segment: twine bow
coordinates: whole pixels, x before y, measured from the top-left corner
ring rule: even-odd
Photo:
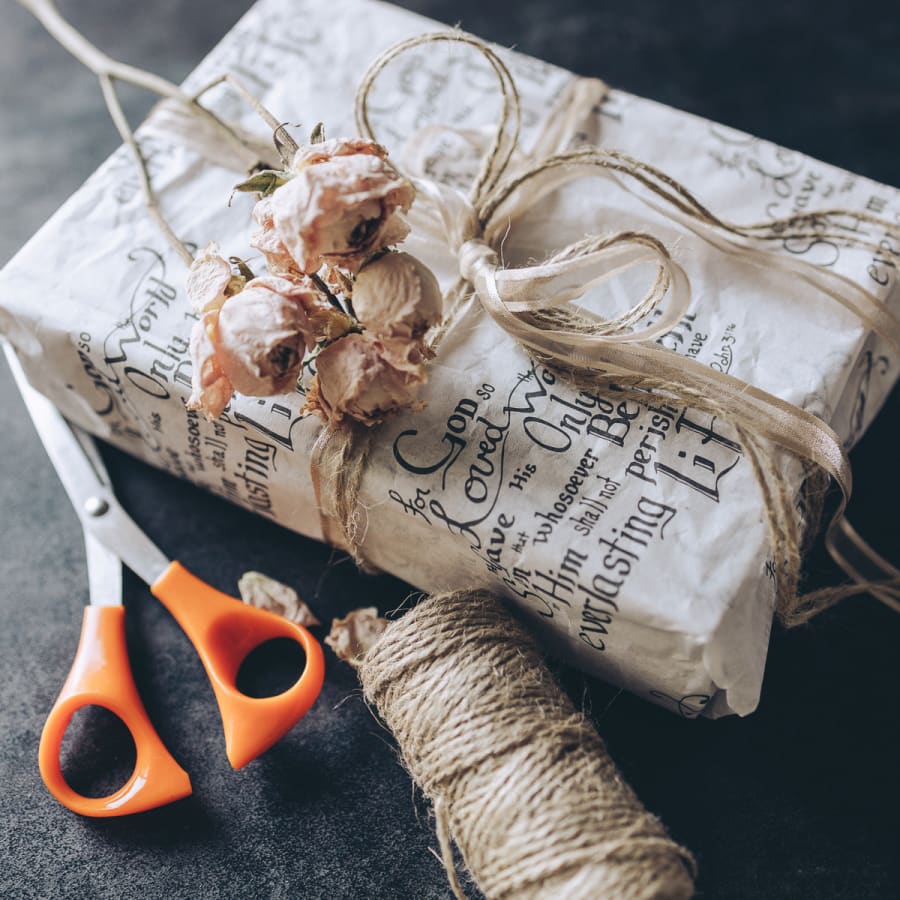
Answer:
[[[649,233],[632,230],[589,237],[561,249],[541,264],[509,269],[500,262],[499,247],[512,222],[535,210],[543,199],[573,179],[599,176],[727,255],[800,281],[853,312],[867,328],[883,337],[900,354],[900,321],[879,298],[845,276],[772,252],[768,247],[791,239],[814,238],[877,251],[877,244],[861,230],[867,224],[898,234],[897,226],[875,216],[835,208],[742,227],[716,216],[684,187],[660,170],[617,151],[589,148],[559,151],[572,125],[599,101],[606,86],[583,78],[565,95],[531,158],[516,158],[520,129],[520,98],[510,71],[496,53],[475,37],[454,30],[418,36],[391,47],[374,62],[362,80],[356,98],[356,121],[359,134],[377,141],[369,116],[368,98],[375,81],[391,61],[416,47],[441,42],[471,46],[487,60],[497,79],[502,105],[498,126],[468,194],[409,172],[417,187],[423,230],[446,244],[458,259],[460,277],[448,296],[448,319],[431,338],[436,344],[473,297],[501,328],[544,361],[567,371],[578,385],[612,384],[644,401],[650,391],[732,422],[762,490],[775,557],[778,611],[787,624],[797,624],[848,595],[869,591],[900,612],[900,572],[871,550],[843,517],[852,489],[851,469],[839,436],[818,417],[746,382],[654,344],[680,320],[691,304],[690,280],[662,242]],[[801,531],[792,493],[769,445],[786,450],[833,479],[843,495],[825,537],[833,557],[857,584],[798,596]],[[651,263],[657,272],[647,293],[626,312],[608,320],[573,304],[572,300],[630,268]],[[344,528],[350,547],[358,551],[358,528]],[[650,324],[642,324],[667,299],[660,316]]]

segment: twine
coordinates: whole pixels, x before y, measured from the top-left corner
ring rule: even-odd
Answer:
[[[488,593],[463,591],[432,596],[390,625],[362,662],[359,673],[365,696],[395,736],[409,774],[433,804],[442,858],[456,897],[464,897],[453,859],[451,837],[479,889],[491,900],[556,900],[686,898],[693,896],[694,862],[689,852],[672,841],[657,818],[647,812],[617,770],[597,732],[566,696],[547,668],[531,634]]]
[[[361,571],[373,573],[380,570],[365,557],[362,550],[367,524],[367,516],[359,501],[361,487],[375,433],[373,429],[355,422],[346,422],[337,428],[325,423],[320,429],[310,454],[310,471],[323,537],[326,542],[347,552]]]

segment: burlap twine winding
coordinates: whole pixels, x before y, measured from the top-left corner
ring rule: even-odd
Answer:
[[[366,697],[396,737],[411,776],[433,803],[442,857],[456,897],[465,897],[454,867],[451,833],[479,889],[489,898],[532,900],[597,900],[601,898],[682,900],[693,895],[694,862],[689,852],[670,840],[658,819],[646,811],[619,773],[592,725],[574,707],[548,670],[532,635],[489,593],[463,591],[432,596],[391,624],[365,657],[358,672]]]

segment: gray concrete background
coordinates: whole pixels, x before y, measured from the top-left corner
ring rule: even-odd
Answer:
[[[0,896],[15,898],[211,897],[408,898],[448,897],[426,806],[413,792],[387,737],[365,709],[350,671],[330,660],[326,687],[318,706],[284,741],[238,774],[226,765],[214,701],[197,659],[176,625],[135,579],[127,578],[128,634],[136,678],[163,739],[192,776],[196,794],[182,804],[127,820],[93,821],[76,818],[49,799],[36,770],[39,732],[74,652],[87,585],[79,528],[3,368],[0,372],[0,610]],[[761,708],[747,720],[685,722],[635,699],[563,673],[575,696],[588,702],[613,753],[641,797],[698,856],[700,896],[711,898],[889,898],[900,894],[897,753],[900,722],[896,617],[869,597],[831,611],[800,632],[775,631]],[[900,184],[900,26],[893,6],[871,2],[713,3],[630,0],[497,3],[423,0],[400,4],[639,94],[736,126],[887,183]],[[95,82],[12,1],[0,4],[0,260],[7,259],[118,143]],[[406,590],[392,578],[363,579],[325,550],[109,450],[106,455],[122,501],[146,531],[199,575],[231,593],[242,571],[258,568],[299,587],[326,617],[369,602],[393,608]],[[183,77],[245,10],[247,0],[168,0],[139,4],[99,0],[67,0],[61,9],[105,50],[176,80]],[[896,559],[898,550],[897,391],[880,420],[853,455],[858,480],[852,519],[883,553]],[[834,580],[834,571],[820,551],[810,559],[811,584]],[[137,122],[151,99],[127,92],[128,109]]]

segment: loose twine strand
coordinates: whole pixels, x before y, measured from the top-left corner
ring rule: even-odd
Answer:
[[[567,900],[685,898],[692,896],[695,865],[689,852],[672,841],[657,818],[647,812],[619,773],[594,728],[572,704],[548,670],[531,634],[489,593],[464,591],[431,596],[392,624],[364,658],[359,673],[365,697],[396,737],[412,779],[433,802],[441,855],[456,897],[464,898],[453,856],[451,835],[479,889],[489,898],[525,900]]]
[[[227,83],[274,129],[279,124],[245,86],[232,75],[221,76],[192,95],[187,94],[175,84],[155,74],[113,59],[92,44],[60,15],[54,0],[16,0],[39,20],[53,37],[98,78],[103,98],[115,128],[133,156],[140,181],[145,208],[170,245],[188,267],[193,261],[192,249],[177,236],[160,210],[156,194],[152,186],[147,160],[121,105],[118,95],[117,82],[129,83],[162,97],[170,116],[179,111],[187,117],[191,130],[201,129],[201,140],[212,149],[211,157],[233,161],[246,170],[271,156],[271,149],[263,148],[257,139],[226,122],[200,102],[201,97],[220,84]]]

